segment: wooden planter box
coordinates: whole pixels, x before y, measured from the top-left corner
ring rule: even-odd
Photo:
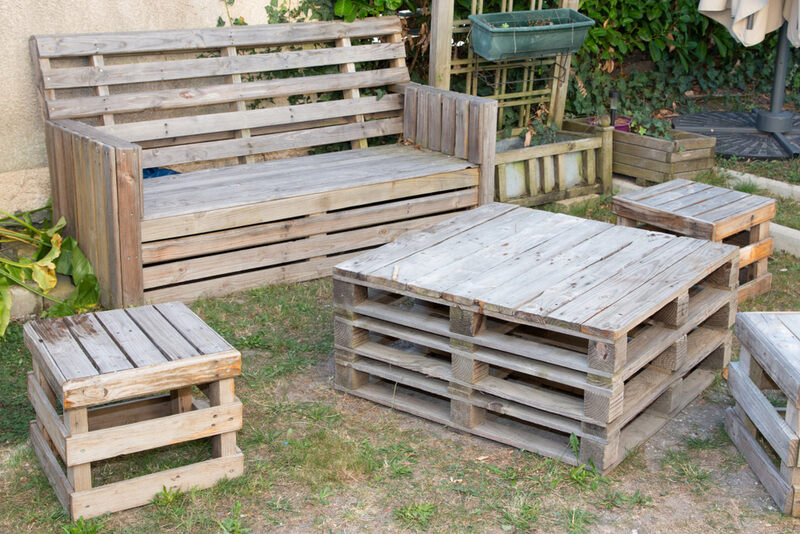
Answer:
[[[558,132],[559,142],[527,147],[523,147],[520,137],[497,141],[495,161],[495,196],[498,201],[528,206],[539,205],[563,199],[594,193],[611,193],[610,145],[610,128],[607,136],[563,131]]]
[[[703,172],[713,168],[716,139],[702,135],[671,130],[675,139],[669,140],[619,131],[613,131],[613,173],[634,177],[639,185],[662,182],[678,178],[691,179]],[[589,126],[587,118],[564,121],[577,125]]]

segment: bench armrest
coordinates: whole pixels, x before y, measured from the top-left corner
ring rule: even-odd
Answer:
[[[140,222],[142,214],[142,188],[141,147],[80,122],[72,120],[45,121],[45,132],[51,180],[51,191],[54,219],[63,217],[67,220],[66,233],[76,238],[93,267],[101,287],[101,303],[108,308],[135,304],[133,295],[141,295],[141,241]]]
[[[494,168],[498,104],[495,100],[435,88],[414,83],[407,83],[405,87],[404,118],[404,139],[420,147],[438,151],[467,160],[478,165],[480,169],[479,196],[479,205],[494,201]]]

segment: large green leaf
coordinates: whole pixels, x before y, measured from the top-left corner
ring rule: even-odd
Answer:
[[[10,320],[10,314],[12,302],[10,291],[10,285],[8,280],[4,277],[0,276],[0,338],[4,335]]]

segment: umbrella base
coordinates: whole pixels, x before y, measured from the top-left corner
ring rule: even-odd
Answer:
[[[673,119],[674,129],[715,137],[717,139],[716,154],[743,157],[754,159],[787,159],[800,155],[800,114],[785,112],[774,114],[767,112],[740,112],[723,111],[719,112],[702,112],[683,115]],[[768,131],[761,130],[758,126],[764,126]]]

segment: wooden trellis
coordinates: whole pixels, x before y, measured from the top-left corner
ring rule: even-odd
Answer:
[[[549,112],[550,120],[560,128],[562,123],[568,83],[570,54],[562,54],[540,58],[520,58],[497,62],[491,62],[477,56],[465,42],[471,28],[470,20],[454,20],[454,0],[434,0],[432,8],[429,85],[449,90],[452,76],[466,76],[464,92],[477,95],[488,87],[493,93],[480,95],[498,100],[498,108],[517,107],[520,113],[514,127],[521,128],[527,124],[533,111],[542,104]],[[538,10],[547,7],[578,8],[578,0],[559,0],[549,7],[544,0],[530,0],[529,10]],[[484,0],[472,0],[471,14],[482,14],[484,9]],[[514,11],[514,0],[501,0],[500,12]],[[500,111],[498,121],[503,121]]]

